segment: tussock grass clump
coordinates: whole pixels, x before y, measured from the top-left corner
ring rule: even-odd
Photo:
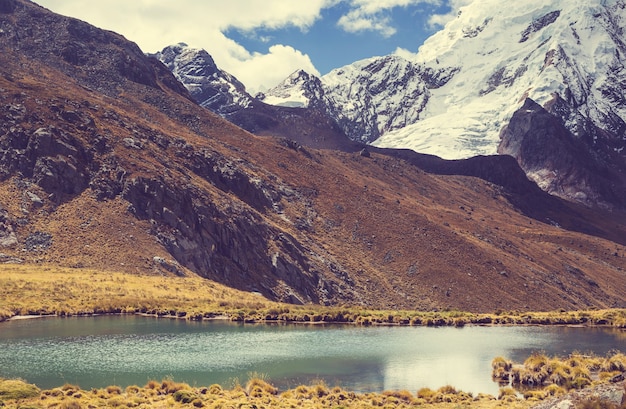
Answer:
[[[25,399],[34,397],[39,396],[41,392],[39,388],[36,386],[19,379],[11,380],[12,379],[7,380],[0,378],[0,402],[4,400]]]
[[[59,409],[83,409],[83,407],[79,402],[75,401],[66,401],[68,402],[63,402],[59,407]]]
[[[601,363],[601,370],[604,372],[616,372],[614,371],[625,372],[626,370],[626,354],[619,352],[614,352]]]
[[[415,399],[413,395],[409,391],[405,390],[398,390],[394,391],[386,391],[382,392],[383,395],[389,397],[393,397],[400,401],[410,404],[413,403],[414,399]]]
[[[186,403],[190,403],[197,399],[198,399],[198,394],[195,392],[191,390],[186,389],[184,390],[180,390],[176,391],[173,395],[174,400],[177,402]]]
[[[607,380],[625,371],[626,356],[620,352],[614,352],[604,358],[591,355],[583,355],[579,353],[575,353],[565,358],[549,357],[541,353],[535,353],[525,360],[523,364],[509,364],[506,359],[499,357],[495,358],[492,363],[492,376],[496,379],[502,381],[509,382],[518,393],[522,393],[526,399],[531,400],[545,399],[550,396],[557,396],[573,389],[581,389]]]
[[[406,390],[387,391],[380,393],[367,393],[361,394],[344,390],[338,386],[330,388],[322,381],[309,385],[302,385],[279,394],[276,388],[261,376],[252,376],[243,388],[238,382],[233,384],[232,389],[226,389],[216,384],[205,387],[196,387],[166,379],[160,382],[150,381],[144,387],[130,386],[122,390],[120,394],[109,394],[105,388],[90,391],[74,390],[73,386],[65,386],[66,391],[74,391],[73,396],[66,396],[61,386],[50,391],[44,391],[41,395],[23,399],[18,402],[9,402],[7,407],[52,409],[67,408],[168,408],[172,409],[195,408],[218,408],[225,409],[234,408],[321,409],[362,409],[376,407],[382,408],[407,409],[419,406],[427,408],[450,409],[462,407],[478,409],[493,409],[504,406],[504,402],[495,400],[493,396],[481,395],[473,399],[471,394],[459,391],[451,386],[445,386],[435,390],[424,388],[419,390],[416,397]],[[506,408],[527,409],[520,400],[506,402]],[[59,394],[51,393],[58,390]]]
[[[111,395],[120,395],[122,392],[122,388],[116,385],[110,385],[105,388],[106,392]]]
[[[265,380],[257,377],[254,377],[247,382],[245,389],[247,395],[254,397],[261,397],[267,394],[272,395],[277,395],[278,389]]]
[[[516,400],[517,398],[517,392],[514,388],[510,387],[504,387],[499,389],[498,399],[501,400],[507,401]]]

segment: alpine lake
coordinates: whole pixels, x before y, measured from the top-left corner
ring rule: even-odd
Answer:
[[[338,386],[358,392],[375,392],[404,389],[414,392],[423,387],[436,389],[447,384],[465,392],[498,394],[499,385],[491,379],[491,361],[499,355],[520,363],[534,352],[563,356],[576,352],[605,355],[612,350],[626,350],[626,332],[610,328],[554,326],[498,326],[428,327],[282,324],[243,324],[220,320],[202,322],[131,315],[110,316],[26,319],[0,323],[0,377],[21,378],[42,388],[53,388],[67,383],[76,384],[85,389],[117,385],[145,385],[148,381],[168,378],[198,386],[217,384],[227,387],[245,383],[250,377],[263,377],[281,390],[322,381],[331,386]]]

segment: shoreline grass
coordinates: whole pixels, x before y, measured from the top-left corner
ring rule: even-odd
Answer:
[[[46,266],[4,265],[0,277],[0,321],[31,316],[77,316],[107,314],[142,314],[189,320],[225,319],[246,323],[277,323],[379,325],[443,326],[486,325],[571,325],[608,326],[621,329],[626,328],[626,309],[537,312],[496,312],[485,314],[456,311],[397,311],[373,310],[356,307],[327,307],[311,305],[298,306],[272,302],[259,295],[237,291],[198,277],[148,276]],[[23,381],[0,379],[0,402],[7,407],[38,408],[135,407],[141,408],[164,407],[172,408],[185,407],[227,408],[234,407],[324,408],[405,407],[422,406],[442,409],[464,407],[487,409],[500,407],[527,408],[536,400],[563,393],[563,385],[548,385],[540,391],[521,392],[511,387],[503,387],[497,397],[486,395],[473,396],[449,386],[434,390],[424,388],[413,393],[409,391],[389,391],[361,394],[321,385],[302,385],[281,393],[264,379],[251,380],[245,385],[228,390],[219,385],[198,388],[168,380],[159,382],[151,381],[145,387],[130,386],[123,390],[116,386],[86,391],[72,384],[43,391]],[[552,361],[554,378],[559,379],[559,374],[573,372],[554,363],[554,358],[535,361],[535,365]],[[515,366],[504,358],[494,361],[494,371],[512,371]],[[606,368],[623,368],[622,354],[606,364]],[[594,383],[571,381],[573,385],[588,386]],[[596,382],[607,381],[608,375]]]
[[[529,408],[529,402],[517,396],[505,394],[498,398],[485,394],[474,396],[448,385],[437,389],[422,388],[414,393],[404,390],[363,393],[357,393],[345,390],[337,386],[331,387],[322,382],[310,385],[302,385],[281,392],[269,382],[261,377],[253,377],[243,385],[237,384],[229,390],[217,384],[198,387],[168,379],[160,381],[150,381],[143,387],[133,385],[123,388],[114,385],[103,388],[94,388],[90,390],[82,390],[79,385],[66,384],[47,390],[42,390],[22,380],[8,380],[0,378],[0,406],[11,408],[108,408],[115,407],[146,408],[260,408],[370,408],[375,407],[390,408],[431,407],[441,409],[464,407],[483,409],[503,407],[518,409]]]
[[[196,276],[183,277],[154,275],[133,275],[121,273],[47,266],[17,265],[3,265],[0,277],[0,322],[17,317],[32,316],[73,316],[115,314],[141,314],[199,320],[222,318],[248,323],[298,323],[315,324],[336,323],[362,325],[450,326],[461,327],[468,325],[570,325],[603,326],[626,329],[626,309],[612,309],[569,311],[564,310],[544,312],[496,311],[492,313],[474,313],[451,310],[445,311],[375,310],[356,306],[291,305],[270,301],[260,295],[238,291]]]

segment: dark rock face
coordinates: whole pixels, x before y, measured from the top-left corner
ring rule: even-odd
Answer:
[[[14,0],[0,0],[0,13],[6,14],[13,13],[15,9],[16,5],[16,1]]]
[[[60,198],[63,194],[78,194],[88,186],[88,171],[85,167],[89,160],[89,156],[76,139],[69,134],[56,129],[37,128],[34,133],[18,127],[11,127],[0,139],[0,178],[5,179],[15,172],[19,172],[26,177],[30,178],[47,192]]]
[[[561,14],[561,10],[555,10],[535,20],[522,32],[522,36],[519,41],[521,43],[527,41],[530,35],[534,33],[539,31],[545,27],[555,22]]]
[[[85,86],[112,96],[119,95],[126,80],[158,89],[158,75],[163,75],[165,71],[157,73],[153,67],[153,62],[146,58],[136,44],[113,32],[102,30],[76,19],[57,16],[41,7],[12,0],[3,0],[0,4],[0,13],[11,13],[21,24],[13,24],[7,19],[0,20],[0,50],[14,50],[19,51],[30,57],[39,59],[51,66],[62,69]],[[175,91],[183,91],[175,80],[166,83],[174,86]]]
[[[219,69],[210,55],[204,50],[189,49],[186,44],[182,43],[177,45],[167,47],[153,56],[164,64],[171,71],[175,74],[181,83],[185,84],[194,100],[204,107],[223,116],[233,113],[248,106],[253,99],[246,91],[244,85],[233,76]]]
[[[618,170],[619,166],[607,156],[589,146],[587,141],[576,138],[562,123],[560,118],[552,114],[528,98],[524,105],[514,114],[509,123],[502,131],[498,153],[513,156],[528,175],[541,187],[548,192],[567,199],[577,201],[591,206],[596,205],[609,208],[626,206],[625,182],[624,177]]]

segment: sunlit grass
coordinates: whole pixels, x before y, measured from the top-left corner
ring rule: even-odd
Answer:
[[[288,305],[270,301],[258,294],[235,290],[195,275],[185,277],[153,275],[138,275],[82,269],[65,268],[47,265],[2,265],[0,272],[0,321],[18,315],[74,315],[120,313],[141,313],[197,320],[222,316],[235,321],[256,322],[343,323],[366,326],[375,325],[462,326],[470,324],[487,325],[605,325],[626,329],[626,309],[591,310],[587,311],[511,312],[496,311],[489,314],[480,314],[453,310],[435,311],[372,310],[357,306]]]
[[[457,311],[401,311],[364,309],[357,306],[325,307],[313,305],[296,306],[272,302],[257,294],[238,291],[198,277],[146,276],[49,266],[3,265],[0,276],[0,320],[19,315],[71,315],[113,313],[141,313],[171,316],[187,319],[201,319],[222,316],[238,321],[256,322],[351,323],[358,325],[389,325],[462,326],[467,324],[524,325],[554,325],[571,324],[626,326],[626,310],[561,311],[549,312],[495,312],[491,314],[479,314]],[[445,408],[469,407],[476,408],[493,408],[498,407],[527,408],[532,401],[562,394],[569,388],[578,388],[605,381],[626,367],[626,357],[621,353],[615,353],[607,358],[574,354],[564,359],[551,358],[538,354],[529,357],[526,363],[516,365],[501,356],[493,360],[494,377],[522,385],[521,379],[541,381],[543,388],[523,391],[503,387],[498,397],[486,395],[473,396],[447,385],[436,390],[424,388],[414,392],[404,390],[359,394],[320,383],[281,392],[261,375],[253,374],[244,386],[237,383],[230,390],[218,385],[194,387],[168,379],[159,382],[151,381],[143,387],[131,386],[124,389],[114,385],[85,392],[76,385],[65,385],[44,392],[20,380],[0,380],[0,398],[9,408],[16,399],[20,399],[20,407],[64,408],[81,407],[171,407],[197,407],[220,408],[235,407],[322,408],[411,407],[415,406]]]
[[[75,385],[68,384],[48,390],[41,391],[35,386],[19,381],[0,381],[0,392],[4,383],[12,383],[19,384],[19,390],[25,390],[29,392],[10,396],[0,396],[0,406],[24,408],[28,407],[47,408],[102,408],[121,407],[154,408],[323,408],[363,408],[380,407],[385,408],[434,407],[442,409],[464,407],[482,409],[501,407],[516,408],[520,409],[530,407],[529,403],[513,395],[507,395],[498,399],[490,395],[473,396],[447,385],[436,390],[422,389],[416,393],[405,390],[393,391],[385,391],[381,393],[354,393],[338,387],[329,387],[322,382],[311,385],[301,385],[295,388],[281,392],[263,377],[253,376],[246,382],[246,386],[236,385],[231,389],[225,389],[218,385],[196,387],[166,379],[160,382],[151,381],[143,387],[130,386],[123,390],[116,386],[86,391]]]
[[[543,353],[534,353],[521,364],[515,364],[502,357],[495,357],[492,362],[492,378],[502,384],[511,385],[517,393],[523,393],[527,399],[542,399],[549,396],[560,395],[570,390],[583,388],[604,382],[623,373],[626,367],[626,356],[622,352],[614,351],[603,357],[590,354],[573,353],[566,357],[550,357]]]

